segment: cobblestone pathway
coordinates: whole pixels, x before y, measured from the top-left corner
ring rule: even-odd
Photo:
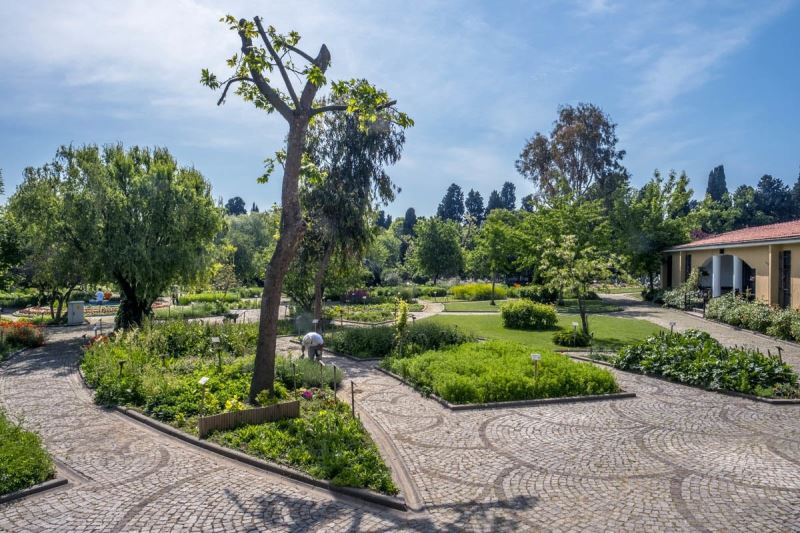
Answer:
[[[8,410],[42,433],[47,446],[74,482],[61,490],[0,507],[0,530],[202,530],[348,530],[623,531],[800,531],[800,406],[772,406],[688,388],[638,376],[617,373],[623,387],[638,394],[636,399],[452,413],[363,363],[327,356],[355,381],[357,407],[394,467],[407,473],[406,495],[422,512],[405,514],[380,511],[217,458],[93,406],[75,371],[75,342],[33,351],[11,360],[0,371],[0,398]]]
[[[670,328],[670,322],[675,322],[675,331],[682,331],[689,329],[696,329],[708,332],[712,336],[726,346],[738,345],[758,349],[765,353],[770,350],[773,354],[777,353],[776,347],[781,346],[783,359],[800,372],[800,348],[797,344],[785,342],[708,320],[686,313],[646,303],[630,295],[622,294],[602,295],[603,299],[614,302],[623,307],[623,311],[615,314],[617,316],[642,319],[650,321],[666,328]]]
[[[0,506],[0,531],[145,531],[158,530],[231,531],[280,530],[293,531],[324,530],[335,531],[358,530],[385,531],[413,526],[417,529],[431,529],[427,520],[362,506],[348,499],[334,498],[331,494],[248,468],[164,436],[121,415],[100,409],[93,404],[76,371],[78,343],[68,339],[76,334],[74,329],[68,334],[54,334],[46,347],[17,356],[0,367],[0,402],[11,415],[23,418],[25,426],[37,430],[71,484],[64,488]]]
[[[406,469],[419,501],[439,526],[456,523],[462,528],[491,531],[800,531],[800,406],[776,406],[752,402],[615,371],[623,388],[637,393],[636,399],[497,410],[451,412],[364,364],[326,355],[326,359],[345,369],[356,384],[358,409],[393,442],[389,454]]]

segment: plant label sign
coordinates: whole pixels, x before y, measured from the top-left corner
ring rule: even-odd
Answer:
[[[541,354],[531,354],[531,356],[530,356],[532,361],[535,362],[539,361],[541,358]]]

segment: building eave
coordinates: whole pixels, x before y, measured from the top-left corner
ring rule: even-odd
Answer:
[[[765,240],[765,239],[735,243],[700,244],[695,246],[689,244],[671,248],[664,250],[664,253],[671,253],[685,251],[698,251],[718,249],[740,248],[767,245],[800,244],[800,237],[793,237],[795,238],[783,239]]]

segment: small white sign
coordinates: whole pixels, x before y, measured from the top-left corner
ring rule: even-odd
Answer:
[[[211,337],[211,340],[212,344],[216,344],[220,343],[220,338],[215,336],[216,337]]]
[[[541,354],[531,354],[531,360],[535,362],[540,360],[541,358]]]
[[[206,384],[209,380],[209,378],[204,376],[204,377],[201,378],[198,383],[202,386],[206,385]]]

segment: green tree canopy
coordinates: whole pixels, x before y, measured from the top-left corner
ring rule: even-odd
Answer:
[[[242,198],[238,196],[234,196],[227,201],[225,205],[225,210],[228,215],[232,215],[234,216],[247,214],[246,204]]]
[[[724,195],[728,194],[725,171],[723,165],[717,165],[709,174],[706,195],[710,196],[712,200],[719,202],[722,200]]]
[[[448,188],[445,195],[439,205],[437,211],[437,216],[444,220],[450,220],[459,223],[463,220],[465,209],[463,191],[459,185],[453,183]]]
[[[514,210],[516,207],[516,188],[514,184],[510,182],[506,181],[503,185],[500,192],[500,198],[503,208],[509,210]]]
[[[442,276],[450,276],[458,274],[463,267],[464,262],[460,242],[460,233],[457,224],[451,220],[445,220],[436,217],[416,223],[416,236],[412,242],[411,249],[411,262],[417,273],[432,278],[434,285]]]
[[[483,198],[480,192],[470,189],[466,197],[464,205],[467,213],[477,225],[481,225],[485,217],[485,210]]]
[[[501,196],[496,190],[492,190],[490,194],[487,204],[486,209],[486,218],[494,209],[501,209],[505,208]]]

